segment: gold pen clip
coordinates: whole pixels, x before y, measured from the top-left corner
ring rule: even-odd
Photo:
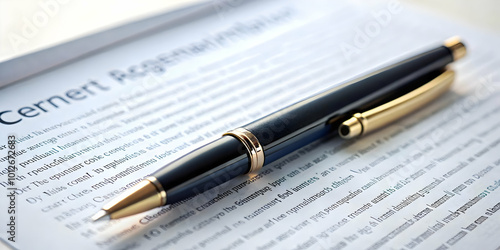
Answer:
[[[365,134],[382,127],[416,110],[446,92],[450,87],[454,79],[455,73],[451,70],[445,70],[443,73],[424,85],[406,94],[380,106],[364,112],[355,114],[349,119],[343,122],[339,127],[339,134],[342,138],[347,139],[353,138]]]

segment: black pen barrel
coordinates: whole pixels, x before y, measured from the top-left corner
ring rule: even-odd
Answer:
[[[153,175],[160,183],[167,193],[167,203],[170,204],[185,199],[213,188],[225,182],[249,171],[249,161],[244,147],[236,138],[228,136],[224,136],[189,153],[155,172]]]

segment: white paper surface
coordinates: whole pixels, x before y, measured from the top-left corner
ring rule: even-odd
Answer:
[[[259,1],[242,6],[222,9],[216,15],[126,44],[0,90],[2,120],[16,124],[0,124],[0,154],[8,156],[8,135],[16,135],[17,167],[15,214],[8,213],[9,200],[7,160],[1,159],[0,186],[3,190],[1,210],[2,240],[19,249],[340,249],[445,249],[449,247],[494,249],[500,245],[500,215],[499,175],[500,111],[497,50],[498,38],[473,32],[405,9],[395,2],[364,6],[316,1],[288,1],[276,2]],[[452,66],[458,75],[452,90],[436,101],[408,117],[364,138],[348,142],[332,137],[309,145],[265,167],[257,175],[240,177],[186,201],[115,221],[92,224],[90,218],[99,208],[126,188],[170,161],[220,136],[223,132],[242,125],[357,75],[436,45],[452,35],[460,35],[468,47],[468,56]],[[129,78],[120,82],[109,75],[117,70],[128,72]],[[15,217],[15,236],[8,233],[11,215]]]

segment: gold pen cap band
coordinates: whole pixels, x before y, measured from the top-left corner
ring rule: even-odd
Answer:
[[[426,84],[400,97],[366,112],[354,114],[351,118],[345,121],[339,126],[338,131],[340,136],[345,139],[348,139],[362,135],[382,127],[387,124],[396,120],[416,110],[445,92],[449,89],[454,78],[454,71],[450,70],[447,70]]]
[[[224,133],[223,136],[226,135],[232,136],[241,141],[247,150],[249,158],[250,164],[249,172],[247,173],[255,172],[260,170],[264,164],[265,154],[264,156],[264,151],[262,146],[255,135],[254,135],[249,131],[243,128],[238,128]]]
[[[456,61],[461,58],[463,58],[466,54],[466,49],[465,45],[461,42],[461,39],[457,36],[447,39],[444,43],[444,46],[448,48],[452,53],[454,61]]]

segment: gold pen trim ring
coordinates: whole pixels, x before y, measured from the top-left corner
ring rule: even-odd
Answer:
[[[249,131],[243,128],[237,128],[227,132],[223,134],[223,136],[228,135],[234,137],[239,140],[240,140],[247,150],[250,162],[250,167],[248,173],[255,172],[259,171],[263,166],[265,157],[263,148],[256,136]]]

